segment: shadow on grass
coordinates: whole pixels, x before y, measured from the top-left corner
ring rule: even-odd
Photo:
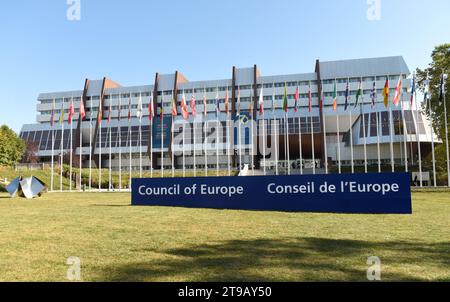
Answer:
[[[146,249],[137,252],[158,253],[161,259],[132,263],[122,266],[117,266],[104,268],[102,279],[106,281],[173,281],[303,281],[330,281],[334,280],[357,281],[366,281],[367,257],[379,255],[385,265],[418,262],[423,266],[430,265],[441,267],[450,267],[450,242],[431,245],[427,244],[404,242],[396,242],[378,243],[363,241],[324,239],[320,238],[289,238],[287,239],[247,240],[239,240],[227,241],[217,244],[192,245],[185,248],[167,250],[163,251]],[[390,271],[383,275],[384,280],[397,281],[412,281],[421,280],[421,276],[407,275]],[[389,254],[389,259],[381,257]]]

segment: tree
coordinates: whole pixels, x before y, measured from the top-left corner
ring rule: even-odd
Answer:
[[[430,89],[431,98],[429,102],[423,102],[422,107],[424,114],[428,116],[433,125],[434,131],[444,143],[436,145],[435,149],[435,153],[437,165],[438,183],[444,185],[447,181],[446,166],[438,163],[446,163],[446,147],[445,142],[446,138],[444,102],[439,102],[440,88],[440,81],[442,73],[450,73],[450,43],[436,46],[431,55],[432,61],[425,70],[417,69],[417,76],[418,88],[423,92],[425,88],[425,81],[428,76]],[[428,169],[432,168],[431,153],[424,161],[424,166]],[[446,91],[446,98],[447,114],[450,114],[449,93],[449,89],[447,88]],[[449,80],[447,78],[446,87],[448,88]]]
[[[444,103],[439,103],[439,86],[442,73],[450,73],[450,44],[444,44],[436,47],[435,48],[431,55],[432,61],[429,65],[429,67],[423,70],[417,68],[417,76],[418,86],[423,92],[425,87],[425,81],[428,75],[430,85],[431,101],[430,99],[431,107],[431,117],[429,112],[429,108],[425,102],[423,105],[425,112],[433,123],[434,129],[441,139],[445,139],[445,124]],[[449,101],[450,97],[449,96],[450,89],[446,89],[446,99],[447,113],[450,113]],[[447,78],[446,87],[448,87],[449,81]]]
[[[25,142],[17,136],[17,134],[11,129],[5,125],[0,127],[0,166],[12,166],[21,160],[23,154],[25,150]]]
[[[25,151],[22,157],[22,163],[24,163],[35,164],[39,162],[39,158],[38,154],[39,148],[39,144],[36,142],[27,142]]]

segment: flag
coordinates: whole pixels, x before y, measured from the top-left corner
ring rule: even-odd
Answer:
[[[386,108],[389,106],[389,97],[390,93],[389,84],[389,80],[387,77],[386,81],[383,91],[382,95],[383,95],[384,100],[384,104]]]
[[[227,88],[225,98],[225,111],[227,115],[229,111],[229,99],[228,90],[228,86]]]
[[[371,93],[372,107],[375,107],[377,97],[376,82],[375,80],[373,83],[373,87]]]
[[[411,107],[412,107],[414,100],[416,89],[416,74],[414,73],[413,75],[411,87],[411,92],[410,103]]]
[[[192,95],[192,96],[190,104],[192,115],[195,119],[197,117],[196,104],[195,96],[194,91],[194,89]]]
[[[402,75],[400,75],[396,89],[394,97],[393,102],[395,106],[399,106],[397,105],[399,104],[402,92]]]
[[[217,87],[215,100],[216,106],[216,114],[220,114],[220,103],[218,89]]]
[[[283,109],[285,112],[286,114],[288,111],[288,103],[287,86],[285,82],[284,92],[283,103]]]
[[[333,111],[336,111],[337,109],[337,88],[336,79],[334,83],[333,99]]]
[[[141,120],[143,115],[143,111],[142,100],[141,94],[139,97],[137,110],[136,113],[136,117],[140,119],[138,120]]]
[[[439,88],[440,86],[439,101],[441,105],[444,100],[445,94],[446,93],[445,88],[445,80],[447,79],[447,75],[446,74],[442,74],[440,78],[440,83]]]
[[[163,122],[164,114],[164,99],[162,93],[161,94],[160,110],[160,121]]]
[[[349,88],[349,78],[347,81],[345,93],[345,111],[347,111],[348,107],[349,103],[348,105],[350,93]]]
[[[309,112],[312,112],[312,95],[311,86],[311,82],[309,82],[308,98],[308,108]]]
[[[203,99],[204,113],[204,117],[207,117],[208,113],[207,108],[207,104],[206,89],[204,89]]]
[[[357,89],[356,97],[355,108],[356,108],[359,102],[359,99],[363,96],[363,92],[362,81],[360,78],[359,84],[358,91]]]
[[[429,83],[429,78],[428,73],[424,83],[425,86],[424,91],[424,102],[427,102],[430,98],[431,97]]]
[[[61,108],[60,115],[59,123],[62,125],[64,121],[64,117],[65,113],[64,108],[64,100],[62,100],[62,104]]]
[[[83,97],[82,96],[80,102],[79,115],[79,119],[81,120],[85,120],[83,119],[87,116],[86,115],[84,104]]]
[[[98,111],[98,115],[97,117],[98,123],[102,123],[101,122],[103,118],[103,111],[102,111],[103,109],[101,105],[102,104],[99,104]]]
[[[148,110],[149,115],[148,117],[150,121],[152,121],[154,117],[154,108],[153,97],[153,93],[151,93],[151,94]]]
[[[294,95],[295,103],[294,112],[297,113],[298,111],[299,94],[299,88],[297,85],[295,96]]]
[[[53,99],[52,109],[51,114],[51,120],[50,122],[52,128],[54,125],[54,121],[55,105],[55,99]]]
[[[131,96],[129,99],[128,114],[128,121],[131,121],[132,113]]]
[[[260,116],[264,116],[264,103],[263,88],[261,88],[259,99],[259,114]]]
[[[175,99],[176,98],[172,98],[172,117],[176,117],[178,115],[177,108],[177,103]]]
[[[189,118],[189,113],[188,108],[186,103],[186,99],[184,91],[183,92],[180,107],[181,107],[182,115],[185,120],[188,120]]]

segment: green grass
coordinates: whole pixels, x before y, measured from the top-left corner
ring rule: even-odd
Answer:
[[[382,281],[411,280],[450,281],[450,193],[417,192],[413,194],[415,214],[406,216],[386,215],[349,215],[238,211],[153,207],[131,207],[129,194],[121,193],[111,194],[101,193],[46,194],[43,198],[32,200],[6,198],[5,194],[0,194],[0,281],[65,281],[68,267],[65,263],[68,257],[75,256],[81,259],[83,281],[315,281],[346,280],[366,281],[367,257],[378,256],[382,262]]]

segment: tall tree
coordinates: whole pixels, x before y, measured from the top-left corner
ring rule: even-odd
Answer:
[[[0,127],[0,166],[11,166],[15,164],[20,161],[26,148],[25,143],[22,139],[20,139],[14,131],[5,125]]]
[[[431,109],[432,113],[429,117],[433,123],[434,129],[441,139],[445,139],[445,127],[444,104],[439,102],[439,90],[440,78],[443,73],[450,74],[450,44],[443,44],[436,47],[433,51],[431,56],[432,60],[428,67],[423,70],[417,68],[417,74],[418,86],[422,92],[425,88],[425,82],[428,76],[430,85],[431,101]],[[449,89],[447,87],[446,91],[446,101],[447,109],[450,109],[449,102],[450,100]],[[424,101],[423,106],[428,116],[430,114],[426,103]],[[446,86],[449,87],[449,79],[447,79]]]
[[[429,90],[428,94],[431,96],[430,101],[424,101],[422,104],[423,113],[428,116],[433,125],[434,131],[444,143],[436,145],[435,150],[435,156],[437,164],[437,178],[438,184],[443,185],[447,182],[445,163],[446,162],[445,129],[445,122],[444,103],[439,101],[440,89],[440,80],[443,73],[450,74],[450,44],[445,44],[435,47],[431,56],[432,61],[426,69],[417,69],[417,73],[418,89],[425,93],[426,81],[428,77],[429,83]],[[432,168],[431,153],[423,163],[425,169],[431,170]],[[449,99],[450,99],[448,86],[449,82],[447,78],[446,87],[446,100],[447,112],[450,113]],[[430,104],[431,110],[431,114],[428,106]]]

